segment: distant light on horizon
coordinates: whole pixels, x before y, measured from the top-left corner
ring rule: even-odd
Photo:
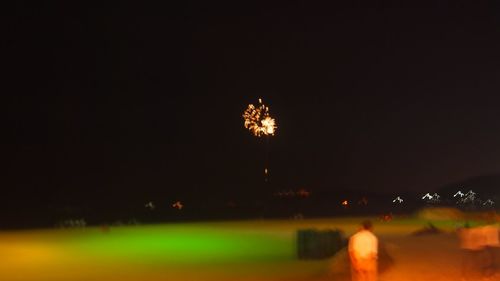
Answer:
[[[155,209],[155,207],[154,203],[151,201],[149,202],[144,206],[148,209],[153,210]]]
[[[489,199],[487,200],[483,203],[483,206],[491,206],[495,205],[495,202],[493,200]]]
[[[395,203],[399,203],[400,204],[404,202],[404,200],[399,196],[398,196],[391,202]]]
[[[428,199],[432,199],[432,195],[429,194],[431,193],[426,193],[422,198],[423,200]]]
[[[440,198],[441,196],[439,194],[435,193],[431,195],[430,193],[427,193],[420,199],[425,200],[429,203],[436,203],[440,202]]]
[[[177,201],[171,205],[173,206],[171,207],[175,208],[179,210],[180,210],[185,206],[179,201]]]

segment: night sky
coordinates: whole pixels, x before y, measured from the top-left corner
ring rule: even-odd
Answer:
[[[2,207],[79,203],[107,198],[127,204],[129,200],[167,200],[197,193],[201,196],[303,188],[314,190],[366,190],[426,192],[470,177],[500,172],[500,20],[497,7],[477,4],[470,6],[451,1],[424,7],[402,7],[381,5],[326,5],[289,1],[278,4],[253,5],[188,2],[181,6],[150,6],[124,3],[100,7],[78,6],[61,0],[59,4],[30,6],[18,3],[5,19],[8,32],[4,37],[6,59],[2,64],[8,73],[2,91],[3,118],[2,156],[4,164],[2,180]],[[266,140],[253,137],[243,126],[242,113],[248,104],[257,102],[259,97],[263,99],[278,122],[277,134],[269,139],[270,184],[262,185]]]

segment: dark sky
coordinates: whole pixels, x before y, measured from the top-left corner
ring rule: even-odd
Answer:
[[[277,135],[270,139],[270,164],[272,188],[327,190],[358,189],[391,191],[427,191],[468,177],[500,172],[500,56],[500,19],[496,7],[475,3],[473,7],[453,1],[443,1],[428,7],[403,7],[383,5],[341,5],[286,1],[280,4],[245,5],[238,3],[218,5],[206,0],[201,4],[187,2],[182,6],[151,6],[121,3],[114,6],[77,6],[61,0],[59,4],[33,6],[18,4],[6,18],[6,82],[3,88],[4,123],[2,197],[9,204],[113,197],[125,201],[129,198],[159,198],[188,193],[240,193],[261,188],[265,143],[244,129],[241,114],[248,104],[263,98],[278,123]]]

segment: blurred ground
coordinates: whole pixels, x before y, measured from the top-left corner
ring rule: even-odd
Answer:
[[[0,280],[18,281],[99,280],[121,280],[126,281],[139,280],[214,281],[245,280],[280,281],[349,280],[349,267],[345,249],[329,260],[311,261],[301,261],[296,258],[295,237],[296,230],[304,228],[331,229],[342,229],[347,236],[355,232],[362,218],[336,218],[311,220],[273,220],[174,224],[132,227],[111,227],[108,233],[102,232],[100,228],[61,230],[43,230],[0,233]],[[464,221],[450,220],[441,220],[433,222],[444,233],[416,236],[411,234],[428,224],[428,220],[412,218],[403,218],[384,223],[372,217],[375,223],[375,233],[379,236],[382,249],[380,255],[381,281],[410,281],[415,280],[450,281],[460,280],[461,254],[454,228]],[[497,268],[499,268],[500,252],[497,251]],[[489,280],[500,280],[498,273]]]

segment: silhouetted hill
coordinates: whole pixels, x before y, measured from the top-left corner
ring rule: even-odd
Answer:
[[[500,174],[490,174],[470,178],[457,182],[446,185],[439,189],[438,192],[440,194],[447,197],[454,194],[459,190],[466,192],[472,189],[480,198],[499,198],[500,190]]]

